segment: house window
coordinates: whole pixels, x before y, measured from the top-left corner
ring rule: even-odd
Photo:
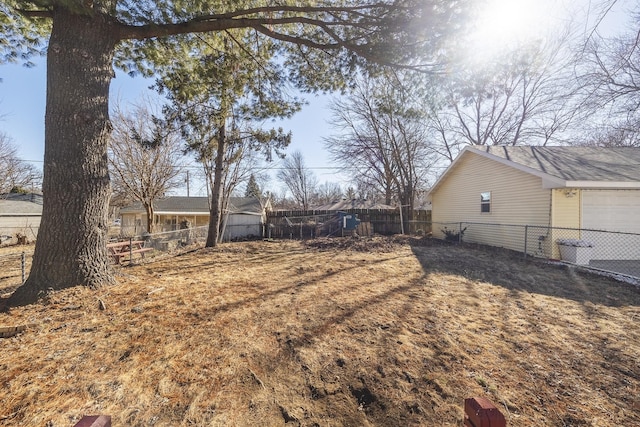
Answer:
[[[481,195],[481,213],[490,213],[491,211],[491,192],[482,192]]]

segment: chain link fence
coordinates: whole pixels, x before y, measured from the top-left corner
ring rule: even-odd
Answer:
[[[0,255],[0,265],[2,266],[0,269],[0,295],[6,294],[11,292],[25,281],[30,269],[32,256],[32,252],[18,252]]]
[[[6,246],[31,243],[35,241],[37,236],[39,227],[35,226],[25,226],[23,227],[0,227],[0,246]]]
[[[503,248],[519,252],[523,255],[562,261],[635,277],[640,278],[640,234],[599,230],[541,226],[462,222],[450,223],[432,223],[434,237],[450,241],[473,243]]]
[[[527,256],[563,261],[624,275],[640,278],[640,234],[599,230],[540,226],[466,222],[406,221],[400,225],[399,233],[404,228],[405,234],[428,236],[453,242],[465,242],[503,248],[521,253]],[[329,214],[278,218],[278,224],[253,227],[247,235],[246,225],[228,226],[223,232],[223,241],[242,240],[265,238],[307,239],[325,235],[340,236],[338,224],[332,232],[330,226],[334,221],[334,216]],[[171,231],[133,236],[111,235],[110,242],[142,240],[144,248],[153,248],[153,251],[136,254],[125,255],[122,260],[129,263],[135,262],[143,255],[150,258],[167,253],[175,253],[205,245],[208,233],[208,225]],[[18,287],[28,275],[32,253],[16,252],[0,256],[0,290]],[[368,219],[364,226],[360,225],[356,233],[362,235],[370,235],[381,229],[389,232],[398,227],[397,221],[387,225],[375,223]],[[18,243],[17,239],[6,239],[4,245]]]
[[[188,228],[171,231],[160,232],[156,233],[145,233],[137,235],[123,236],[114,237],[110,239],[110,243],[125,241],[142,241],[145,248],[152,248],[157,251],[166,253],[175,251],[188,246],[199,245],[203,245],[206,241],[208,230],[208,226],[202,226],[200,227]]]
[[[129,242],[130,247],[132,241],[141,241],[144,248],[153,248],[153,251],[144,252],[145,259],[151,259],[162,254],[178,253],[182,251],[205,245],[208,232],[208,226],[199,227],[159,233],[126,236],[111,234],[108,243]],[[6,239],[3,250],[9,252],[0,254],[0,295],[12,292],[26,280],[30,271],[34,245],[21,246],[17,244],[16,238],[12,240]],[[128,264],[139,262],[142,254],[132,252],[128,253],[125,251],[124,256],[118,262]]]

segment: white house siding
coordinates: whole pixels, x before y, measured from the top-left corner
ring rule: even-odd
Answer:
[[[32,241],[36,239],[41,219],[41,215],[37,214],[26,214],[22,215],[0,215],[0,235],[15,237],[17,233],[27,236],[27,241]]]
[[[444,237],[439,223],[455,223],[464,222],[521,225],[537,225],[548,226],[550,221],[551,190],[542,188],[542,179],[474,153],[467,152],[432,193],[432,219],[434,223],[433,232],[436,237]],[[475,242],[522,251],[524,247],[524,230],[520,227],[495,227],[470,225],[464,233],[464,241]],[[491,213],[480,212],[480,196],[481,192],[491,192]]]
[[[594,245],[592,260],[640,260],[640,190],[582,190],[582,228],[588,229],[614,231],[625,233],[634,233],[639,235],[607,233],[588,231],[583,232],[582,238],[592,241]]]
[[[36,239],[41,220],[42,204],[34,202],[22,200],[10,200],[0,199],[0,236],[4,236],[0,240],[2,242],[11,242],[15,243],[18,234],[26,236],[27,241],[33,241]],[[7,236],[12,238],[7,240]]]
[[[207,226],[209,222],[209,215],[198,213],[176,214],[162,214],[156,214],[156,225],[155,232],[163,232],[179,230],[183,221],[189,221],[190,228]],[[121,235],[128,236],[139,235],[145,232],[147,228],[146,214],[142,213],[128,213],[121,213]]]

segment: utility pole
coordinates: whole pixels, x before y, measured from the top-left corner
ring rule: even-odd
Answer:
[[[190,182],[189,171],[187,168],[186,173],[186,178],[187,192],[187,197],[191,196],[190,195]]]

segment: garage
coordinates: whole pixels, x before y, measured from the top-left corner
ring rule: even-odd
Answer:
[[[640,260],[640,236],[625,234],[626,233],[640,233],[640,190],[633,189],[627,190],[622,189],[618,190],[582,190],[582,216],[581,220],[583,229],[614,231],[619,233],[601,233],[585,230],[583,238],[595,243],[593,259],[605,259]]]
[[[640,190],[583,190],[582,195],[582,228],[612,231],[616,231],[636,233],[640,233]]]

